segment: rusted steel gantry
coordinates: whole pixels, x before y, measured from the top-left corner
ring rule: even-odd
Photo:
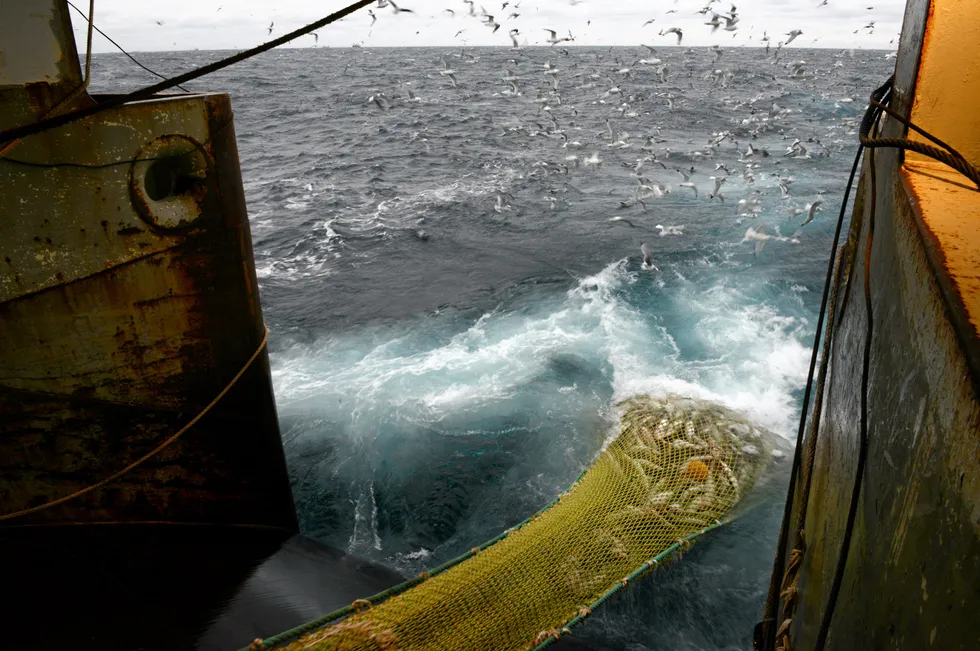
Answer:
[[[0,148],[0,292],[0,517],[42,505],[94,484],[126,467],[174,434],[209,405],[258,351],[257,356],[226,395],[178,440],[119,478],[67,502],[0,521],[0,526],[157,522],[258,526],[295,531],[296,521],[278,428],[246,210],[229,96],[204,93],[164,96],[121,106]],[[22,0],[4,4],[0,30],[0,130],[98,102],[86,91],[64,0]]]

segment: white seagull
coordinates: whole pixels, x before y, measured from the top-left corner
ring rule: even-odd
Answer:
[[[653,263],[652,255],[651,251],[649,247],[646,243],[641,243],[641,251],[643,258],[643,263],[642,268],[646,270],[651,270],[660,271]]]
[[[659,35],[663,36],[674,33],[677,37],[677,45],[680,45],[683,37],[683,33],[681,29],[676,27],[674,27],[666,30],[662,30]]]
[[[785,41],[783,45],[788,45],[799,36],[803,34],[802,30],[795,29],[790,32],[786,33],[790,38]]]
[[[660,231],[660,236],[663,237],[669,235],[674,235],[679,236],[683,235],[683,230],[684,226],[675,226],[671,225],[665,226],[659,224],[654,227]]]

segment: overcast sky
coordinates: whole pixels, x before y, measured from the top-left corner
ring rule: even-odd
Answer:
[[[717,44],[729,47],[759,44],[765,30],[776,45],[792,28],[804,31],[789,47],[879,48],[896,49],[905,0],[828,0],[820,7],[821,0],[736,0],[739,22],[737,32],[716,31],[703,24],[712,14],[696,14],[709,0],[520,0],[501,8],[503,1],[476,0],[477,15],[482,5],[502,26],[495,34],[469,13],[464,0],[401,0],[399,6],[415,12],[394,14],[392,8],[371,8],[378,20],[373,24],[367,8],[319,31],[319,47],[348,47],[355,43],[365,46],[510,45],[508,30],[520,29],[519,42],[530,45],[546,44],[547,27],[565,37],[570,30],[576,45],[666,45],[676,43],[674,35],[658,36],[659,30],[677,26],[684,31],[683,45],[702,46]],[[149,51],[200,49],[245,49],[313,21],[349,4],[334,0],[96,0],[95,24],[130,51]],[[72,10],[78,48],[84,49],[84,20]],[[114,47],[96,33],[93,48],[96,52],[113,51]],[[728,0],[710,4],[712,12],[728,13],[732,3]],[[313,36],[302,37],[291,46],[314,47]],[[74,0],[74,4],[87,11],[87,0]],[[873,30],[865,27],[874,20]],[[656,22],[642,26],[650,18]],[[274,22],[271,36],[267,29]]]

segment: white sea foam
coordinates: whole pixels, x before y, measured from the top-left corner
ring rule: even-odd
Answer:
[[[289,280],[296,280],[314,277],[323,277],[331,274],[333,265],[339,256],[339,248],[342,243],[342,236],[333,229],[334,220],[329,220],[314,225],[307,234],[295,245],[302,250],[297,254],[256,259],[256,272],[258,279],[274,278]]]
[[[355,503],[354,512],[354,527],[349,539],[347,549],[348,553],[354,554],[367,552],[368,548],[378,551],[382,549],[381,541],[378,530],[378,509],[375,497],[373,484],[369,482],[358,491],[358,497]]]
[[[370,224],[382,224],[401,225],[407,222],[430,214],[435,210],[442,208],[451,208],[468,199],[493,196],[497,193],[509,189],[515,180],[520,180],[520,171],[509,167],[501,167],[487,170],[481,175],[467,174],[448,183],[421,190],[411,195],[397,197],[379,202],[369,220]]]
[[[747,414],[763,425],[790,436],[797,409],[793,394],[805,381],[809,351],[801,341],[805,324],[773,307],[755,304],[740,291],[721,282],[704,293],[691,286],[673,287],[673,301],[685,307],[685,322],[694,324],[679,331],[638,307],[634,285],[647,281],[650,273],[631,271],[623,259],[582,280],[563,297],[541,303],[533,313],[490,312],[462,331],[438,337],[420,335],[427,323],[399,331],[344,335],[290,351],[275,359],[276,393],[284,409],[303,404],[305,408],[333,408],[340,400],[354,422],[360,420],[369,433],[379,420],[403,419],[434,423],[456,414],[492,411],[494,405],[515,398],[561,354],[593,362],[593,369],[608,369],[614,402],[639,393],[679,393],[715,400]]]

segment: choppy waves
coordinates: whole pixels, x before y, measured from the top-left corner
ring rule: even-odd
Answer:
[[[447,443],[464,457],[503,438],[517,449],[534,440],[563,450],[555,455],[561,470],[546,483],[555,492],[596,454],[610,426],[611,405],[636,393],[676,393],[714,399],[789,437],[798,411],[796,392],[803,386],[807,370],[806,319],[752,298],[766,291],[765,281],[753,281],[741,289],[720,273],[706,290],[691,280],[663,278],[624,259],[580,280],[562,294],[524,296],[474,319],[452,313],[428,315],[415,321],[327,337],[282,351],[274,360],[275,388],[287,428],[287,448],[293,458],[332,466],[331,479],[343,489],[329,498],[318,483],[297,486],[299,502],[335,500],[336,519],[329,539],[357,553],[404,564],[408,554],[441,548],[438,559],[456,549],[461,531],[469,541],[492,537],[502,521],[519,517],[519,512],[487,521],[485,512],[452,502],[454,510],[438,524],[444,537],[422,526],[406,537],[378,520],[377,492],[403,490],[434,461],[427,454]],[[509,502],[512,508],[531,509],[549,492],[532,479],[540,474],[539,457],[522,458],[514,452],[498,470],[525,482],[480,486],[481,500]],[[479,485],[480,464],[462,464],[454,481]],[[397,487],[379,488],[393,479],[385,470],[394,457],[399,465]],[[428,540],[430,547],[412,547],[417,538]],[[704,272],[685,270],[692,277]]]

